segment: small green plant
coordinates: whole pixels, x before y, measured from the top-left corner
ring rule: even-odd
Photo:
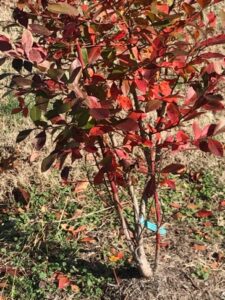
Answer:
[[[192,275],[197,277],[198,279],[203,280],[207,280],[209,278],[210,274],[210,269],[204,266],[200,265],[196,266],[196,267],[193,273],[192,274]]]

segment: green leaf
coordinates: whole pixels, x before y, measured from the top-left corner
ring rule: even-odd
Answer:
[[[89,61],[88,58],[88,53],[86,48],[82,48],[81,50],[84,63],[86,64],[84,65],[87,65]]]
[[[37,106],[33,106],[30,111],[30,116],[33,122],[38,121],[40,120],[41,116],[41,111]]]
[[[16,139],[16,143],[18,143],[22,141],[28,137],[29,135],[33,130],[34,129],[26,129],[28,130],[24,130],[19,133]]]
[[[90,117],[89,111],[86,109],[82,109],[81,113],[79,114],[77,119],[78,123],[78,126],[81,127],[85,126],[87,124],[88,120]]]
[[[79,15],[79,11],[73,6],[69,4],[64,2],[65,3],[56,3],[50,4],[47,6],[47,10],[53,13],[60,14],[64,14],[72,16],[77,16]]]
[[[56,80],[60,80],[63,75],[64,75],[65,71],[66,70],[58,69],[49,69],[47,73],[47,74],[51,79]]]
[[[108,48],[110,49],[104,49],[101,53],[101,55],[105,61],[106,60],[113,61],[116,57],[116,53],[115,49]]]
[[[60,114],[64,113],[70,110],[71,107],[69,103],[64,103],[60,100],[58,100],[54,103],[53,108],[54,112],[55,111],[57,115]]]

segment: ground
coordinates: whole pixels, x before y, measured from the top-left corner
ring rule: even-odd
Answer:
[[[17,106],[15,99],[9,96],[1,99],[0,110],[0,124],[1,128],[0,145],[0,171],[1,175],[0,188],[0,300],[14,299],[29,300],[48,299],[52,300],[63,299],[87,299],[127,300],[140,299],[218,300],[225,300],[225,214],[224,159],[216,159],[201,153],[182,156],[177,159],[189,162],[187,171],[181,178],[177,178],[176,190],[163,189],[160,194],[163,203],[164,219],[167,235],[163,238],[157,271],[151,279],[141,279],[132,260],[112,208],[109,204],[109,197],[104,189],[95,189],[89,185],[85,173],[85,166],[74,166],[72,171],[74,182],[72,186],[63,185],[56,169],[43,174],[40,170],[40,162],[47,152],[49,147],[45,147],[40,155],[33,149],[32,140],[16,144],[16,137],[21,130],[30,127],[31,123],[18,115],[11,115],[11,110]],[[150,262],[154,264],[155,236],[150,232],[146,232],[147,252]],[[1,17],[5,22],[11,18],[8,2],[4,1],[4,12]],[[129,204],[123,199],[129,217]]]

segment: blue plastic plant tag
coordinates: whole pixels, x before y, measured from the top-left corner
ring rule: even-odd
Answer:
[[[157,232],[157,226],[156,224],[149,221],[144,220],[143,215],[140,219],[140,224],[145,226],[148,229],[154,232]],[[165,228],[164,227],[160,227],[159,230],[159,234],[162,235],[166,235],[166,231],[167,232]]]

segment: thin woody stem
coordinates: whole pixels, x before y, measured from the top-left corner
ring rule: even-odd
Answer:
[[[111,191],[113,202],[120,220],[123,232],[125,236],[131,251],[134,251],[134,247],[130,230],[129,231],[127,221],[125,218],[122,211],[122,207],[119,198],[118,189],[114,179],[114,176],[108,172],[106,172],[109,183]],[[104,156],[104,146],[103,142],[99,137],[99,143],[102,154],[103,158]]]

